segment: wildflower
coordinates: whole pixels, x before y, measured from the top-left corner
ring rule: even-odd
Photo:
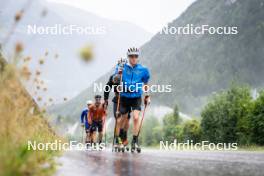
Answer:
[[[42,73],[38,70],[36,72],[37,77],[38,76]]]
[[[80,51],[80,57],[81,57],[83,61],[88,62],[92,60],[93,58],[93,54],[92,47],[90,46],[87,46],[83,47]]]
[[[43,65],[44,63],[44,59],[40,59],[39,62],[40,65]]]
[[[29,80],[31,75],[31,73],[28,67],[27,66],[23,66],[21,70],[20,69],[20,73],[21,77],[25,79],[25,80]]]
[[[37,100],[38,101],[42,101],[42,97],[38,97]]]
[[[22,43],[21,42],[17,42],[15,46],[15,53],[19,53],[18,54],[22,52],[24,48]]]
[[[23,61],[26,62],[30,61],[32,59],[30,58],[32,57],[28,56],[24,58]]]
[[[18,12],[15,14],[15,20],[16,22],[20,21],[21,17],[22,19],[23,11],[22,10]]]

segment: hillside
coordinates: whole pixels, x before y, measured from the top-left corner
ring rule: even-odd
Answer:
[[[182,35],[178,36],[172,35],[157,35],[149,42],[142,47],[143,55],[144,59],[143,62],[150,67],[152,75],[152,82],[160,84],[169,84],[173,85],[173,92],[171,96],[164,94],[156,94],[157,101],[164,103],[170,106],[176,103],[180,104],[180,109],[188,113],[198,112],[206,97],[217,90],[227,88],[232,81],[249,84],[254,87],[263,86],[264,62],[263,57],[264,51],[262,46],[264,41],[264,27],[263,22],[264,8],[262,0],[245,1],[239,0],[236,1],[198,0],[187,9],[180,17],[169,24],[169,26],[184,26],[188,24],[200,25],[205,24],[212,26],[237,26],[239,31],[238,35],[203,35],[199,36],[191,35]]]
[[[207,24],[211,26],[237,26],[239,33],[236,35],[211,35],[207,34],[201,35],[179,35],[157,34],[141,48],[142,54],[141,62],[149,67],[152,75],[151,80],[151,84],[171,84],[173,88],[172,93],[168,93],[152,94],[152,100],[153,104],[160,104],[172,107],[177,103],[181,111],[190,114],[199,115],[201,107],[206,103],[208,96],[217,91],[228,87],[232,81],[245,84],[249,84],[253,87],[262,87],[264,82],[263,80],[264,72],[264,62],[263,58],[264,52],[263,48],[264,36],[264,4],[262,0],[225,0],[221,1],[215,0],[197,0],[178,18],[167,25],[170,27],[184,26],[188,24],[199,25]],[[52,112],[75,118],[80,112],[84,105],[85,100],[90,98],[93,93],[93,87],[89,87],[70,102],[51,108]],[[109,75],[108,73],[96,82],[105,82]]]
[[[33,71],[40,69],[38,63],[39,59],[45,59],[45,63],[41,68],[43,73],[41,76],[49,90],[43,95],[53,97],[55,103],[61,103],[64,97],[70,98],[75,96],[90,85],[94,81],[109,71],[117,58],[122,56],[125,49],[130,46],[144,44],[152,35],[143,29],[131,23],[112,20],[95,15],[84,10],[67,5],[44,0],[35,0],[26,8],[24,16],[18,24],[13,35],[10,39],[9,43],[3,49],[5,56],[12,55],[14,45],[17,41],[22,42],[25,48],[23,55],[32,57],[32,61],[29,66]],[[0,11],[0,41],[2,42],[4,37],[12,27],[15,14],[25,6],[27,0],[21,0],[18,2],[15,0],[11,0],[7,2],[3,2],[3,7]],[[28,25],[42,27],[52,27],[56,25],[67,26],[74,25],[77,27],[86,27],[94,31],[101,29],[101,32],[84,35],[74,33],[70,35],[32,34],[28,34]],[[93,45],[94,60],[89,64],[82,62],[79,56],[79,50],[87,45]],[[29,92],[33,94],[36,90],[28,85]],[[42,12],[46,12],[46,16],[41,16]],[[58,55],[57,59],[53,56]],[[47,55],[45,54],[47,50]]]

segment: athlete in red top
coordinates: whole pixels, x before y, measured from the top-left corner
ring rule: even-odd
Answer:
[[[105,121],[106,115],[106,110],[105,106],[101,101],[101,97],[100,95],[96,95],[95,98],[95,103],[93,104],[89,107],[88,118],[88,122],[91,127],[90,126],[90,131],[92,138],[92,143],[95,143],[96,139],[96,135],[95,131],[99,130],[98,131],[99,135],[99,145],[102,141],[103,133],[103,126]]]

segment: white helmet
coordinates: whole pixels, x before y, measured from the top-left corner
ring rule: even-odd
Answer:
[[[134,47],[133,48],[129,48],[127,52],[127,56],[130,57],[128,56],[134,55],[139,56],[139,49]]]
[[[93,102],[91,100],[87,100],[86,103],[87,105],[91,105]]]

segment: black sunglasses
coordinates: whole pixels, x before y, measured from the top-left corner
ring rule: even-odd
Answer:
[[[129,58],[138,58],[138,55],[129,55]]]

